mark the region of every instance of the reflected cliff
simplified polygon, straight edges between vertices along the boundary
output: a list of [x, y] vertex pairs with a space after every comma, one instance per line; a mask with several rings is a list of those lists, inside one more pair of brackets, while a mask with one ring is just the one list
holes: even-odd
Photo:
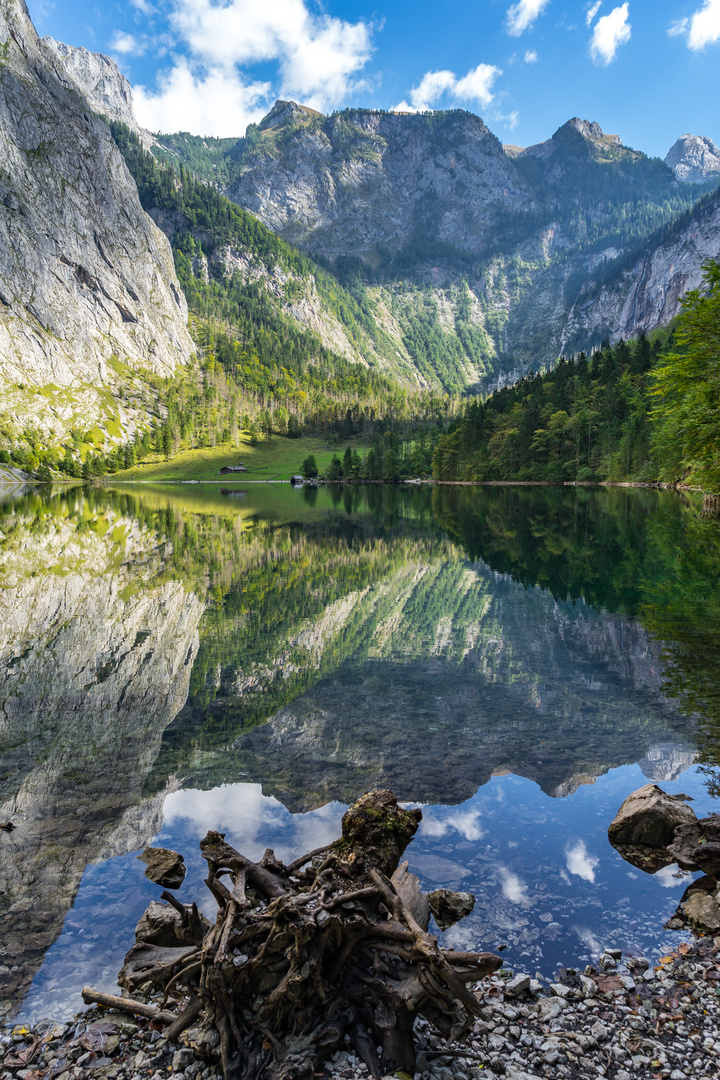
[[[99, 514], [80, 496], [49, 505], [33, 495], [0, 514], [0, 820], [13, 822], [14, 831], [0, 834], [0, 893], [3, 945], [0, 990], [4, 1004], [24, 994], [46, 950], [60, 932], [88, 862], [139, 848], [156, 832], [162, 821], [162, 799], [143, 800], [142, 787], [160, 748], [163, 731], [186, 700], [203, 604], [179, 582], [155, 582], [163, 564], [162, 546], [134, 520], [111, 510]], [[166, 776], [165, 789], [173, 788], [174, 779]]]

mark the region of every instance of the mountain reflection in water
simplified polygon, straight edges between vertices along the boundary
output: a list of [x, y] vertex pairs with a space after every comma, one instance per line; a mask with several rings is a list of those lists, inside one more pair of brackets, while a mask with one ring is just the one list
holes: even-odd
[[270, 845], [289, 855], [335, 834], [344, 806], [372, 786], [390, 786], [402, 800], [424, 804], [424, 824], [408, 855], [426, 884], [470, 887], [479, 896], [475, 915], [448, 935], [451, 941], [509, 945], [508, 962], [543, 968], [589, 955], [604, 931], [622, 934], [621, 944], [652, 949], [684, 883], [667, 873], [642, 880], [617, 859], [604, 838], [607, 823], [625, 794], [648, 778], [697, 796], [699, 812], [712, 806], [694, 760], [699, 751], [713, 786], [716, 755], [720, 540], [717, 524], [701, 519], [698, 502], [665, 493], [563, 489], [301, 489], [244, 486], [237, 501], [215, 486], [90, 490], [19, 499], [0, 508], [0, 821], [11, 818], [17, 829], [0, 835], [0, 992], [10, 1014], [54, 1016], [77, 1006], [84, 981], [111, 988], [139, 912], [161, 890], [147, 881], [134, 854], [156, 835], [184, 852], [190, 868], [181, 896], [203, 897], [197, 841], [208, 827], [222, 828], [251, 855]]

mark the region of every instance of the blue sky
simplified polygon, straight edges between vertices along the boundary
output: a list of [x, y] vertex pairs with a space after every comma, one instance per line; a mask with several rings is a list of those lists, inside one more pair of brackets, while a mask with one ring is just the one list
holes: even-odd
[[504, 0], [416, 0], [412, 5], [395, 0], [86, 0], [29, 0], [30, 13], [40, 33], [113, 56], [134, 86], [137, 117], [149, 129], [229, 136], [242, 134], [248, 122], [262, 118], [277, 97], [292, 98], [326, 112], [347, 106], [417, 109], [463, 107], [481, 115], [500, 140], [524, 146], [544, 140], [572, 115], [595, 121], [629, 145], [663, 157], [677, 137], [686, 131], [720, 140], [720, 0]]

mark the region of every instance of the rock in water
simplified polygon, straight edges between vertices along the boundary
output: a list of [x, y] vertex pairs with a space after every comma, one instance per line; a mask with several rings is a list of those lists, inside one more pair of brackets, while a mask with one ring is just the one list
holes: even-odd
[[693, 811], [686, 803], [687, 796], [681, 795], [673, 796], [665, 793], [656, 784], [646, 784], [626, 798], [608, 829], [608, 836], [612, 846], [627, 845], [642, 845], [652, 848], [664, 848], [673, 841], [676, 826], [693, 824], [697, 820]]
[[681, 868], [689, 870], [700, 870], [711, 877], [716, 879], [720, 877], [720, 815], [712, 815], [702, 819], [696, 819], [680, 826], [676, 829], [673, 841], [668, 848], [668, 852]]
[[171, 849], [148, 847], [137, 857], [148, 865], [144, 875], [152, 881], [166, 888], [178, 888], [185, 878], [186, 872], [183, 856]]
[[434, 891], [427, 895], [427, 900], [438, 925], [443, 931], [471, 913], [474, 907], [475, 901], [474, 894], [467, 892], [455, 892], [451, 890], [442, 888]]

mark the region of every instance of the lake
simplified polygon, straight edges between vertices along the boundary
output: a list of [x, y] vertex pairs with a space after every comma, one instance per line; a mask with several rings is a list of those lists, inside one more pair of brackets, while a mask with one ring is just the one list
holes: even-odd
[[146, 878], [137, 854], [150, 842], [180, 850], [189, 868], [179, 899], [195, 899], [213, 914], [197, 843], [212, 828], [253, 859], [269, 847], [287, 861], [338, 836], [343, 810], [367, 789], [389, 786], [401, 801], [422, 807], [423, 823], [406, 856], [424, 886], [471, 890], [478, 900], [471, 916], [443, 935], [449, 945], [502, 951], [507, 966], [550, 977], [560, 964], [584, 967], [606, 945], [655, 958], [680, 940], [663, 929], [690, 877], [671, 866], [650, 877], [621, 860], [607, 842], [607, 826], [626, 795], [649, 780], [693, 797], [698, 817], [716, 808], [720, 746], [720, 523], [702, 517], [701, 497], [650, 490], [566, 488], [322, 487], [175, 484], [60, 490], [0, 498], [0, 822], [13, 821], [14, 831], [0, 831], [0, 998], [5, 1019], [67, 1018], [80, 1008], [83, 984], [111, 991], [138, 918], [161, 889]]

